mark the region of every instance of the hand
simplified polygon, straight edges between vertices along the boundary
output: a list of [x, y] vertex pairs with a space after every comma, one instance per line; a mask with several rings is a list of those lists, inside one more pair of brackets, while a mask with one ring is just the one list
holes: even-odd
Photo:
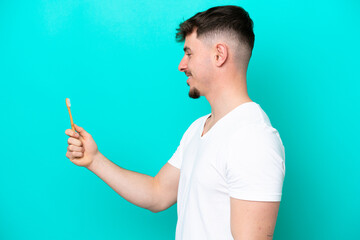
[[65, 134], [69, 136], [68, 143], [69, 145], [67, 149], [66, 157], [70, 159], [73, 163], [79, 166], [88, 167], [96, 160], [96, 158], [100, 153], [96, 144], [91, 135], [82, 128], [74, 124], [75, 130], [78, 132], [75, 132], [71, 129], [66, 129]]

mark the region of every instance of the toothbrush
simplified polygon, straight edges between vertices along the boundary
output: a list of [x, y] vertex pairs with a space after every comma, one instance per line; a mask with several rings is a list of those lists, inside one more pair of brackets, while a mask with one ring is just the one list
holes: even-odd
[[68, 110], [70, 118], [71, 123], [71, 127], [74, 132], [75, 132], [75, 130], [72, 116], [70, 106], [71, 108], [70, 99], [68, 98], [66, 98], [66, 103]]

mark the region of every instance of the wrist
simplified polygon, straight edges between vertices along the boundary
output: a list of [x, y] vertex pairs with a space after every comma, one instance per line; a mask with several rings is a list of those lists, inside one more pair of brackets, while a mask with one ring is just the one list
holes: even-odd
[[97, 152], [94, 156], [92, 162], [87, 166], [85, 167], [89, 170], [93, 172], [97, 167], [97, 166], [99, 163], [100, 162], [101, 162], [103, 157], [105, 157], [100, 153], [102, 152], [97, 151]]

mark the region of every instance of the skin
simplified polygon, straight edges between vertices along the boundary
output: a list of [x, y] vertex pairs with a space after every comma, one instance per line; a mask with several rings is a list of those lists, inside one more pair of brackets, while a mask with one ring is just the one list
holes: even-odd
[[153, 212], [158, 212], [166, 209], [176, 203], [178, 184], [180, 176], [180, 171], [168, 163], [164, 165], [156, 176], [154, 177], [124, 169], [116, 165], [99, 152], [98, 148], [92, 136], [81, 127], [74, 124], [76, 132], [68, 129], [64, 132], [69, 136], [68, 143], [68, 150], [66, 154], [70, 161], [79, 166], [85, 167], [91, 171], [99, 177], [121, 196], [128, 201], [138, 206], [149, 210]]
[[246, 71], [239, 71], [238, 66], [238, 61], [235, 60], [235, 56], [229, 48], [229, 44], [220, 39], [216, 44], [209, 46], [196, 37], [196, 28], [192, 33], [187, 36], [185, 40], [184, 47], [185, 54], [178, 67], [179, 71], [183, 72], [189, 77], [187, 82], [190, 87], [190, 92], [197, 88], [201, 96], [205, 96], [211, 106], [211, 117], [206, 122], [204, 134], [220, 119], [240, 104], [253, 101], [248, 96], [246, 84]]
[[[206, 97], [211, 106], [211, 117], [206, 120], [203, 135], [207, 133], [216, 122], [232, 110], [241, 104], [252, 101], [248, 96], [246, 84], [246, 72], [248, 60], [239, 65], [238, 57], [233, 52], [234, 45], [221, 38], [210, 42], [197, 38], [196, 29], [185, 38], [184, 49], [185, 53], [178, 67], [179, 71], [183, 72], [189, 77], [186, 83], [190, 86], [189, 96], [195, 98], [202, 96]], [[126, 200], [140, 207], [156, 212], [163, 211], [176, 203], [180, 171], [168, 163], [164, 165], [155, 177], [150, 176], [121, 168], [112, 162], [99, 152], [97, 145], [91, 135], [82, 128], [75, 124], [75, 132], [68, 128], [65, 132], [69, 137], [68, 142], [68, 149], [66, 156], [76, 165], [85, 167], [98, 176]], [[280, 202], [269, 202], [247, 201], [236, 199], [230, 197], [231, 215], [231, 231], [235, 240], [267, 240], [272, 239]]]

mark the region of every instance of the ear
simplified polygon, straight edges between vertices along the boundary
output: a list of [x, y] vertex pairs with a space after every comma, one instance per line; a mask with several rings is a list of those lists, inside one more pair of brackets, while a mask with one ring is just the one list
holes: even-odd
[[222, 43], [219, 43], [215, 45], [215, 64], [217, 67], [221, 67], [226, 61], [228, 57], [228, 46], [226, 44]]

